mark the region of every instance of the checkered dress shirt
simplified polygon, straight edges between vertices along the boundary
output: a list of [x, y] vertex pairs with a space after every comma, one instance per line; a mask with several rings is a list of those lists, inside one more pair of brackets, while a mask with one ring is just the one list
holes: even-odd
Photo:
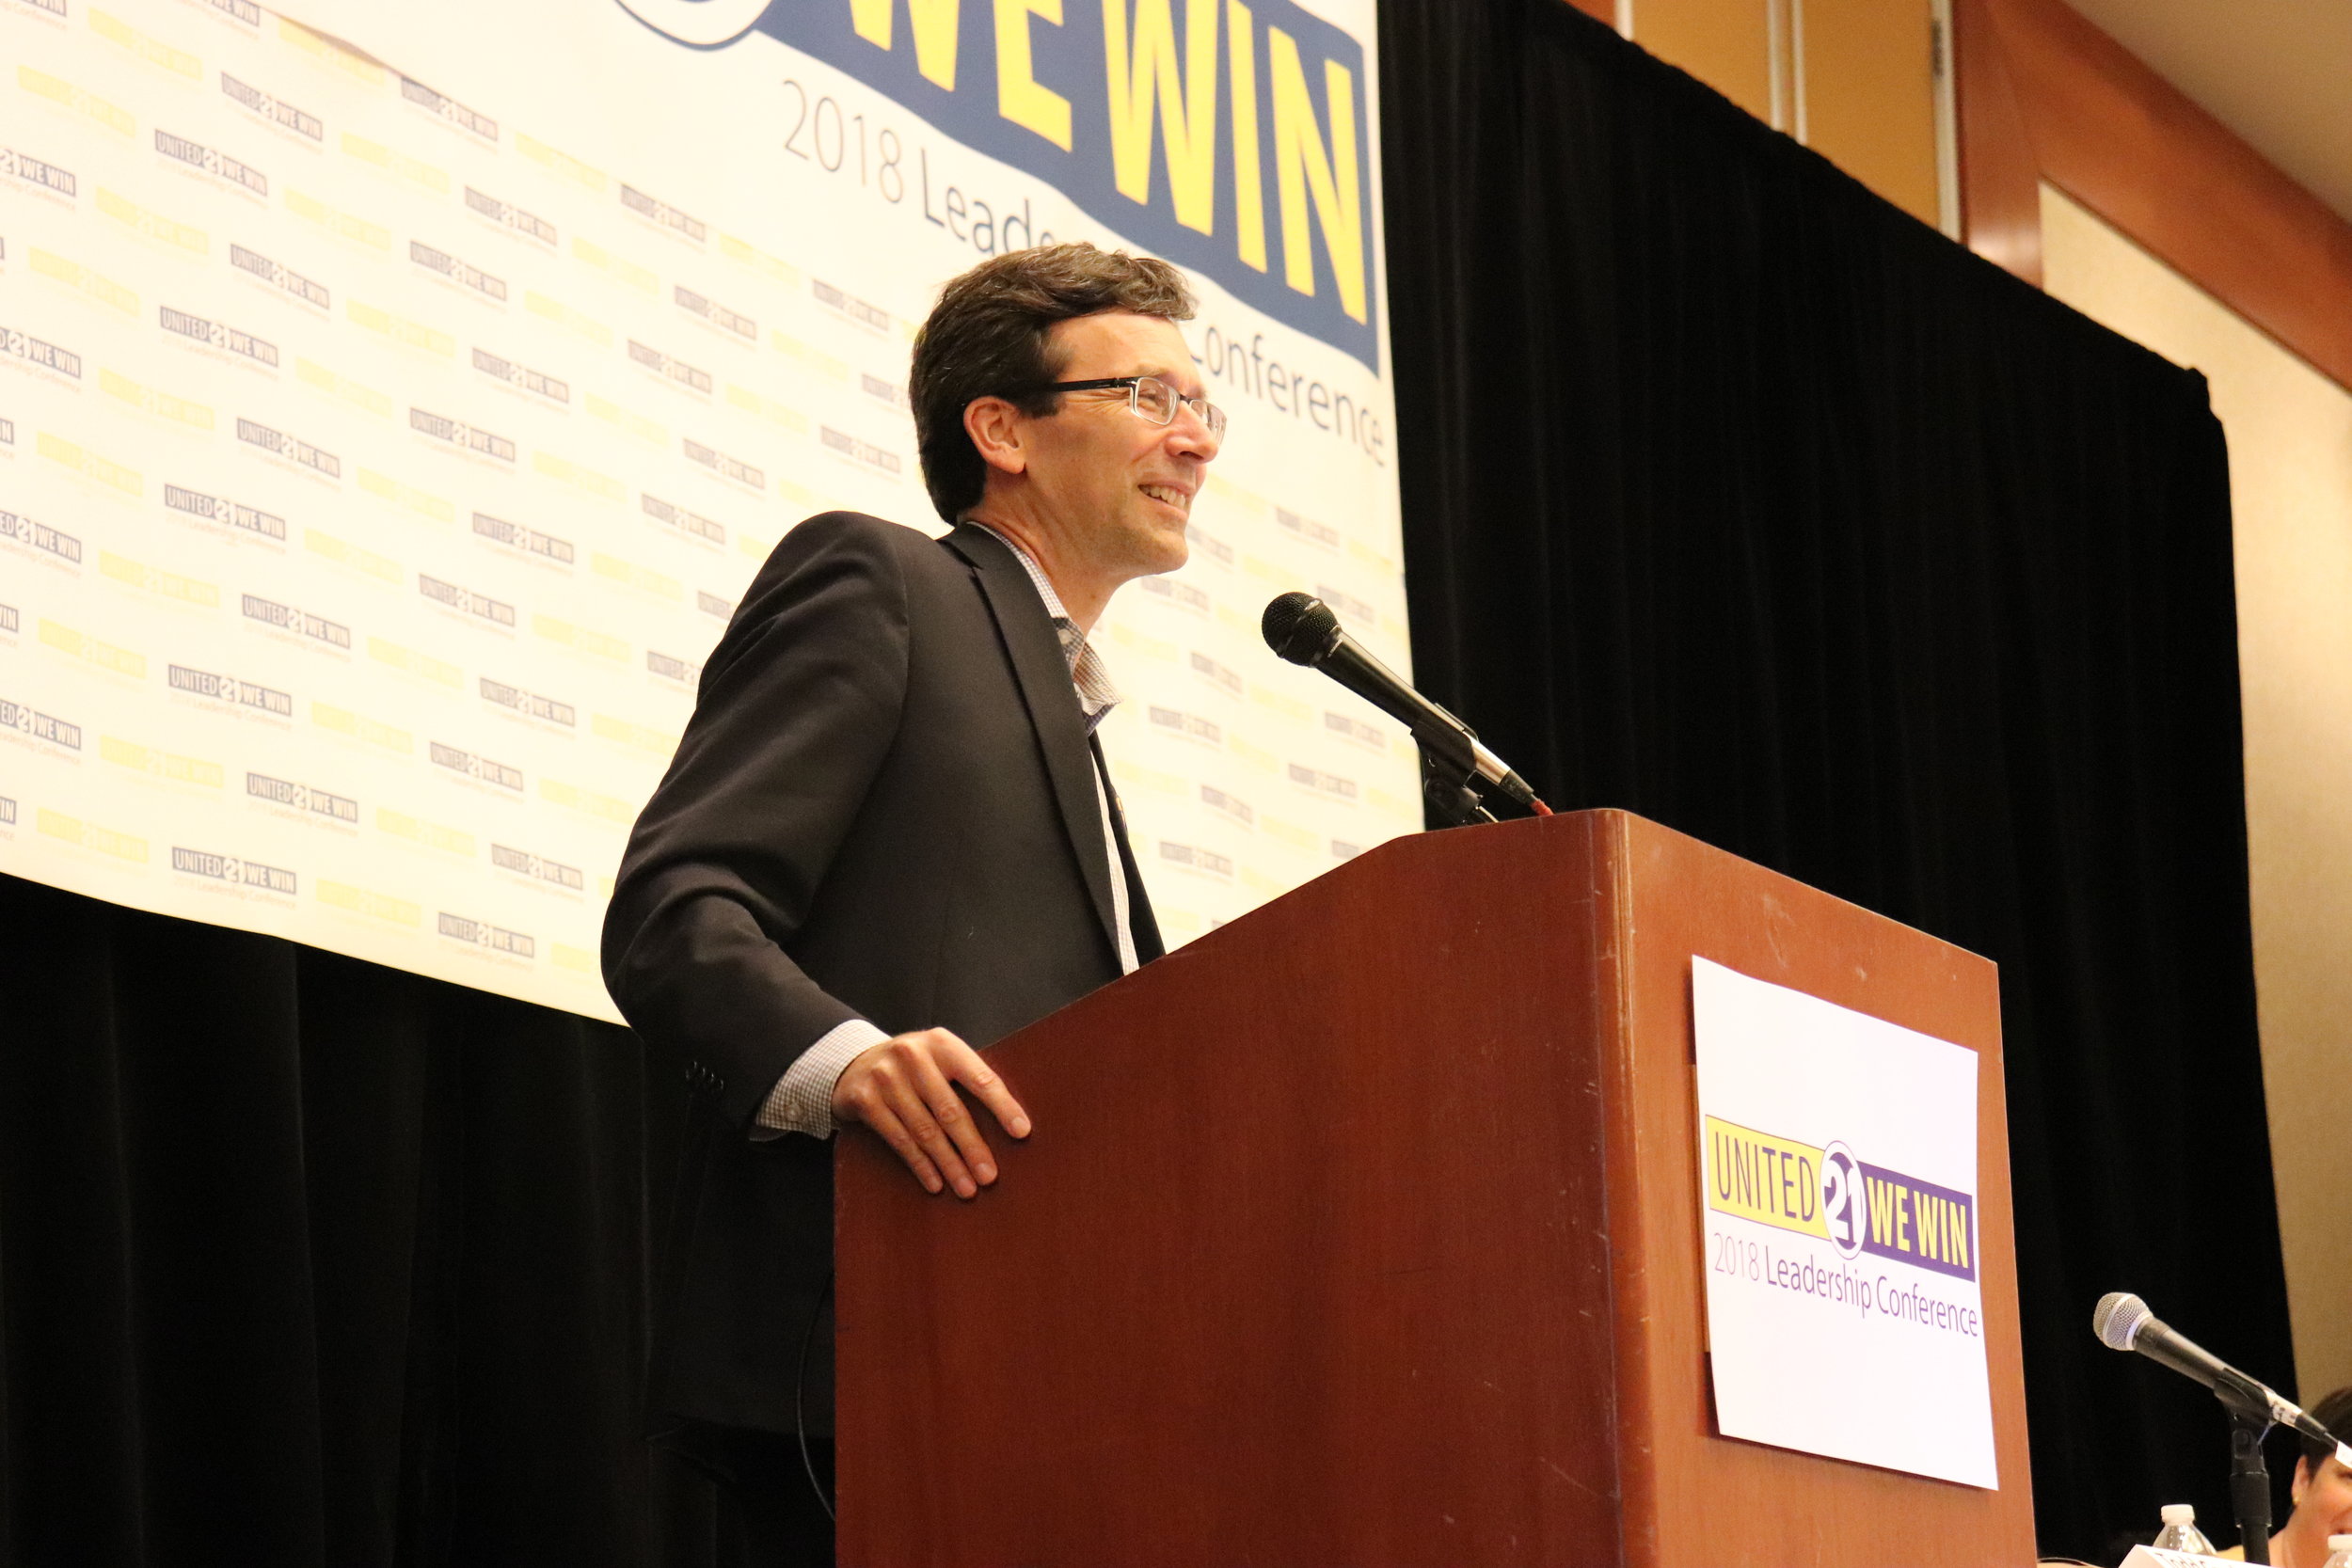
[[[892, 1037], [866, 1019], [849, 1019], [819, 1038], [794, 1061], [771, 1090], [758, 1115], [753, 1137], [763, 1140], [791, 1131], [823, 1138], [836, 1130], [831, 1109], [832, 1092], [840, 1073], [857, 1055]], [[1018, 543], [992, 528], [990, 531], [1016, 555], [1041, 596], [1058, 639], [1089, 736], [1121, 698], [1104, 665], [1035, 560]], [[1111, 784], [1097, 768], [1095, 781], [1099, 817], [1109, 862], [1120, 963], [1124, 974], [1139, 967], [1132, 933], [1128, 893], [1110, 816]]]

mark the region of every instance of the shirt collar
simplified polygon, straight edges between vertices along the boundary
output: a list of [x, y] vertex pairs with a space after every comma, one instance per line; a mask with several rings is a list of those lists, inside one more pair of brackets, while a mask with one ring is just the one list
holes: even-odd
[[1016, 556], [1039, 594], [1056, 631], [1089, 734], [1122, 698], [1112, 680], [1107, 668], [1065, 607], [1044, 572], [1029, 552], [1009, 535], [977, 519], [968, 519], [993, 534]]

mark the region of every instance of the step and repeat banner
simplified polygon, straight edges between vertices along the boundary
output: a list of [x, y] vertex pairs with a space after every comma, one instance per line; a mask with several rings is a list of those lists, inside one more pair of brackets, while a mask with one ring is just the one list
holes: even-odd
[[699, 668], [759, 562], [800, 518], [849, 506], [939, 532], [917, 470], [904, 384], [912, 338], [943, 280], [992, 253], [1063, 238], [1154, 252], [1188, 269], [1203, 305], [1184, 332], [1232, 429], [1195, 511], [1191, 564], [1125, 591], [1096, 637], [1127, 696], [1104, 736], [1169, 939], [1193, 936], [1420, 822], [1414, 751], [1399, 728], [1316, 675], [1275, 661], [1255, 631], [1267, 597], [1304, 587], [1399, 669], [1406, 646], [1380, 254], [1373, 0], [304, 0], [277, 12], [246, 0], [0, 0], [0, 869], [122, 904], [256, 930], [594, 1016], [613, 1017], [596, 971], [597, 930], [626, 833], [691, 714]]

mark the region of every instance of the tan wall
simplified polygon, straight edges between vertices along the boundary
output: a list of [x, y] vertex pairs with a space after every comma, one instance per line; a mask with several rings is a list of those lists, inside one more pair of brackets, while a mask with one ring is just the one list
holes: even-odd
[[1888, 200], [1932, 225], [1941, 220], [1937, 135], [1936, 45], [1932, 0], [1631, 0], [1621, 13], [1629, 38], [1651, 54], [1692, 73], [1760, 119], [1795, 135]]
[[2052, 187], [2042, 187], [2043, 277], [2048, 292], [2106, 325], [2207, 376], [2231, 448], [2254, 955], [2271, 1137], [2300, 1388], [2306, 1399], [2352, 1381], [2352, 396]]

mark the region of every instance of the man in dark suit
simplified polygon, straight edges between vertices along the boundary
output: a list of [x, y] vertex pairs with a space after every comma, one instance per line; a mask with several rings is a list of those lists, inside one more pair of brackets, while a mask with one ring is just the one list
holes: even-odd
[[1184, 564], [1187, 511], [1223, 431], [1175, 323], [1192, 314], [1183, 279], [1166, 264], [1074, 245], [1000, 256], [950, 282], [915, 344], [911, 387], [926, 486], [953, 531], [943, 540], [859, 514], [829, 513], [795, 527], [760, 570], [703, 673], [696, 711], [627, 849], [605, 927], [602, 962], [610, 993], [650, 1045], [679, 1059], [695, 1091], [665, 1272], [651, 1396], [669, 1439], [732, 1491], [752, 1561], [831, 1561], [830, 1527], [812, 1485], [831, 1450], [831, 1134], [850, 1123], [884, 1139], [928, 1190], [969, 1200], [997, 1177], [982, 1125], [958, 1092], [969, 1091], [1009, 1135], [1026, 1136], [1029, 1121], [977, 1049], [1158, 955], [1160, 942], [1093, 728], [1118, 696], [1086, 637], [1119, 585]]

